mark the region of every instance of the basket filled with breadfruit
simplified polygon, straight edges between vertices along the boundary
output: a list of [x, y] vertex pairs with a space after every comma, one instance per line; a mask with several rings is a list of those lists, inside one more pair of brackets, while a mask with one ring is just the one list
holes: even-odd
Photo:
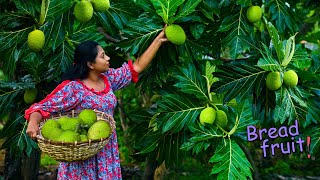
[[39, 125], [40, 132], [37, 136], [38, 145], [41, 151], [48, 154], [51, 157], [58, 161], [65, 162], [83, 161], [88, 159], [98, 153], [109, 141], [111, 136], [115, 130], [115, 122], [112, 116], [97, 110], [86, 109], [82, 110], [73, 110], [68, 112], [56, 114], [47, 119], [43, 120]]

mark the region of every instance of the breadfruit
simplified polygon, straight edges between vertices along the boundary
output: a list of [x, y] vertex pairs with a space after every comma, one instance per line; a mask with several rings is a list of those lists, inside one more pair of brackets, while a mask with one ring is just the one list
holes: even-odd
[[286, 86], [290, 88], [295, 87], [298, 83], [298, 76], [295, 71], [291, 70], [290, 70], [288, 71], [287, 71], [284, 73], [283, 82]]
[[30, 49], [35, 52], [39, 52], [43, 47], [45, 43], [45, 37], [44, 33], [40, 30], [35, 30], [33, 31], [28, 34], [27, 43]]
[[75, 17], [80, 23], [84, 23], [89, 21], [92, 18], [93, 14], [93, 9], [92, 5], [89, 1], [85, 0], [81, 0], [80, 2], [77, 2], [74, 8], [74, 13]]
[[58, 141], [60, 136], [63, 132], [63, 130], [59, 128], [52, 128], [49, 133], [48, 138], [49, 139], [54, 141]]
[[174, 24], [170, 25], [165, 28], [165, 34], [166, 36], [169, 41], [176, 45], [180, 45], [184, 44], [186, 39], [186, 35], [182, 27], [178, 25]]
[[77, 133], [73, 131], [67, 130], [68, 131], [64, 131], [60, 136], [58, 139], [58, 141], [65, 142], [71, 142], [80, 141], [80, 135]]
[[79, 115], [78, 117], [81, 119], [82, 119], [82, 121], [83, 125], [89, 127], [97, 121], [97, 116], [95, 112], [93, 110], [89, 109], [84, 109], [86, 110], [82, 110]]
[[103, 12], [107, 11], [110, 7], [110, 1], [108, 0], [92, 0], [91, 2], [93, 6], [94, 11], [99, 12]]
[[223, 128], [226, 128], [227, 126], [228, 121], [227, 116], [225, 112], [221, 110], [217, 110], [216, 112], [216, 116], [215, 123], [216, 124]]
[[57, 121], [60, 126], [63, 126], [61, 125], [66, 124], [66, 120], [67, 122], [69, 118], [68, 116], [61, 116]]
[[68, 130], [76, 132], [80, 129], [81, 124], [81, 120], [78, 118], [68, 118], [68, 120], [64, 121], [61, 125], [61, 129], [65, 131]]
[[261, 19], [262, 15], [262, 11], [260, 7], [258, 6], [252, 6], [250, 7], [249, 7], [246, 13], [247, 18], [249, 21], [249, 22], [253, 23], [257, 22]]
[[24, 95], [24, 102], [27, 104], [31, 104], [35, 101], [37, 96], [37, 92], [38, 92], [36, 88], [32, 88], [34, 89], [29, 89], [25, 90]]
[[282, 84], [281, 78], [280, 76], [280, 72], [271, 72], [267, 75], [266, 82], [266, 86], [269, 90], [273, 90], [274, 91], [280, 88]]
[[88, 137], [86, 135], [80, 134], [79, 138], [80, 136], [80, 142], [84, 142], [88, 141]]
[[42, 136], [45, 138], [50, 139], [49, 136], [50, 138], [50, 134], [52, 130], [52, 129], [57, 128], [61, 127], [60, 126], [56, 120], [50, 119], [46, 121], [45, 122], [42, 127], [41, 132]]
[[263, 23], [260, 21], [253, 23], [254, 27], [260, 32], [262, 32], [264, 29], [265, 28], [264, 23]]
[[205, 122], [206, 123], [213, 124], [216, 118], [216, 111], [215, 109], [211, 107], [209, 107], [205, 108], [205, 109], [201, 111], [200, 116], [200, 122], [203, 126]]
[[100, 138], [105, 138], [109, 137], [111, 130], [110, 125], [105, 121], [101, 120], [96, 122], [89, 128], [87, 135], [88, 139], [95, 140], [102, 139]]

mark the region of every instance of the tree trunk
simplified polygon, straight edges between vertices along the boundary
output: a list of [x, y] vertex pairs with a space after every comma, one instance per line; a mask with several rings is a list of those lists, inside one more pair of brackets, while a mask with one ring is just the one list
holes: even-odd
[[16, 179], [25, 180], [37, 180], [39, 170], [40, 162], [40, 154], [41, 154], [39, 150], [33, 150], [30, 155], [30, 157], [24, 154], [22, 155], [18, 158], [15, 158], [7, 149], [6, 153], [5, 162], [5, 166], [4, 179], [7, 180], [18, 180]]

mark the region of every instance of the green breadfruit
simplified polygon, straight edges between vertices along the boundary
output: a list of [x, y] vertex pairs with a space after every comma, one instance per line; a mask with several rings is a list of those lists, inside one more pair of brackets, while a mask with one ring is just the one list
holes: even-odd
[[84, 126], [89, 127], [97, 121], [97, 116], [95, 112], [93, 110], [89, 109], [85, 109], [81, 111], [78, 117], [83, 120], [82, 121], [82, 122]]
[[79, 2], [77, 2], [74, 8], [74, 13], [75, 17], [80, 23], [84, 23], [89, 21], [92, 18], [93, 14], [93, 8], [92, 4], [88, 1], [86, 0], [82, 0]]
[[60, 126], [64, 124], [66, 124], [67, 120], [68, 122], [69, 117], [67, 116], [62, 116], [56, 121], [58, 122]]
[[60, 136], [63, 132], [63, 130], [59, 128], [52, 128], [49, 133], [48, 139], [55, 141], [58, 141]]
[[42, 127], [41, 132], [42, 136], [47, 139], [51, 139], [49, 138], [50, 136], [50, 134], [53, 128], [60, 128], [60, 126], [57, 121], [53, 120], [54, 119], [50, 119], [46, 121], [45, 122]]
[[100, 138], [105, 138], [109, 137], [111, 130], [110, 124], [105, 121], [101, 120], [96, 122], [89, 128], [87, 135], [88, 139], [95, 140], [102, 139]]
[[165, 34], [168, 40], [171, 42], [176, 45], [180, 45], [184, 44], [186, 39], [186, 35], [185, 32], [181, 26], [174, 24], [170, 25], [165, 28]]
[[92, 0], [91, 2], [93, 6], [94, 11], [99, 12], [103, 12], [107, 11], [110, 7], [110, 1], [108, 0]]
[[60, 136], [58, 139], [58, 141], [63, 142], [71, 142], [80, 141], [80, 135], [77, 133], [73, 131], [67, 130], [68, 131], [64, 131]]
[[287, 71], [284, 73], [283, 82], [286, 86], [290, 88], [295, 87], [298, 83], [298, 76], [295, 71], [291, 70], [290, 70], [288, 71]]
[[217, 110], [216, 112], [216, 116], [215, 123], [216, 124], [223, 128], [226, 128], [228, 123], [228, 119], [226, 114], [225, 112], [221, 110]]
[[258, 6], [252, 6], [250, 7], [249, 7], [246, 13], [247, 18], [249, 21], [249, 22], [253, 23], [257, 22], [261, 19], [262, 15], [262, 11], [260, 7]]
[[45, 43], [45, 37], [44, 33], [40, 30], [37, 30], [37, 29], [33, 31], [28, 34], [27, 43], [30, 49], [35, 52], [39, 52], [43, 47]]
[[68, 130], [76, 132], [78, 131], [81, 125], [81, 119], [79, 118], [68, 118], [68, 120], [63, 122], [61, 125], [61, 129], [65, 131]]
[[31, 104], [35, 101], [37, 96], [37, 92], [38, 92], [36, 88], [32, 88], [34, 89], [29, 89], [25, 90], [24, 95], [24, 102], [27, 104]]
[[259, 21], [254, 23], [253, 22], [254, 27], [260, 32], [262, 32], [263, 31], [265, 27], [263, 22]]
[[205, 109], [201, 111], [200, 116], [200, 122], [203, 126], [205, 122], [206, 123], [213, 124], [216, 118], [216, 111], [215, 109], [211, 107], [209, 107], [205, 108]]
[[86, 135], [80, 134], [80, 142], [84, 142], [88, 141], [88, 137]]
[[269, 90], [273, 90], [274, 91], [280, 88], [282, 84], [281, 78], [280, 76], [280, 72], [271, 72], [267, 75], [266, 82], [266, 86]]

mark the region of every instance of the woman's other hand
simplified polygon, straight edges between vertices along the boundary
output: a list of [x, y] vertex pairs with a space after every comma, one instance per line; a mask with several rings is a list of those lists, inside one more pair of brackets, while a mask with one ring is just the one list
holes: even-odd
[[29, 120], [26, 132], [29, 136], [30, 138], [35, 139], [39, 132], [39, 124], [42, 119], [42, 115], [38, 112], [35, 112], [30, 115], [30, 120]]

